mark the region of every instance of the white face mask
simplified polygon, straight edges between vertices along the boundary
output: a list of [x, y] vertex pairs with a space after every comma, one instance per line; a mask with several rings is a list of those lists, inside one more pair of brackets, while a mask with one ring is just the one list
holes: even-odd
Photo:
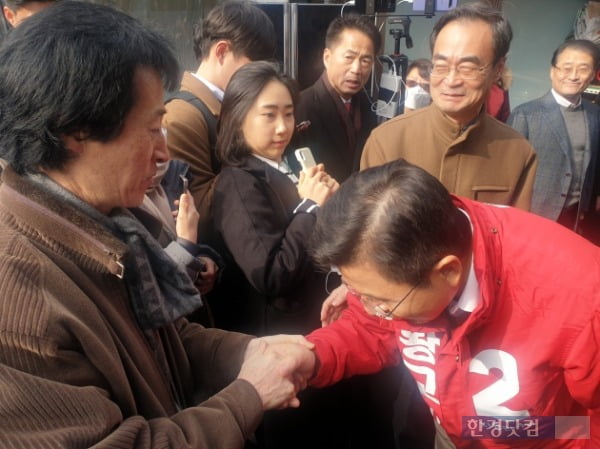
[[404, 106], [413, 109], [417, 109], [422, 108], [428, 106], [431, 102], [431, 96], [422, 86], [417, 84], [416, 86], [406, 88], [405, 95], [405, 101]]

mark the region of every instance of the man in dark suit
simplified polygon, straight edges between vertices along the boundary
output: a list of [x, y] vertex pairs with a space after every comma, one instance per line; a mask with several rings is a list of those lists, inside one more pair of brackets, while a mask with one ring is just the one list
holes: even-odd
[[[354, 14], [348, 14], [332, 21], [327, 30], [323, 60], [325, 69], [321, 77], [310, 87], [302, 91], [295, 113], [298, 130], [291, 145], [292, 149], [304, 146], [310, 147], [317, 163], [323, 163], [327, 172], [339, 182], [343, 181], [353, 172], [358, 170], [362, 148], [370, 132], [376, 125], [376, 117], [371, 108], [371, 103], [363, 88], [369, 77], [375, 58], [381, 48], [381, 37], [372, 20], [367, 17]], [[289, 157], [292, 166], [294, 161]]]
[[[293, 150], [305, 146], [310, 147], [317, 163], [323, 163], [327, 172], [341, 183], [358, 170], [363, 146], [371, 131], [376, 125], [376, 117], [364, 88], [381, 45], [381, 36], [370, 18], [353, 14], [347, 14], [332, 21], [327, 30], [323, 55], [324, 71], [321, 77], [311, 86], [301, 92], [300, 99], [295, 109], [297, 129], [289, 149]], [[331, 413], [343, 416], [353, 447], [373, 447], [384, 449], [405, 445], [414, 449], [432, 447], [433, 424], [428, 409], [419, 397], [415, 384], [403, 367], [393, 367], [376, 374], [349, 379], [338, 385], [340, 398], [338, 405], [340, 411]], [[288, 162], [294, 169], [295, 158], [289, 153]], [[399, 399], [395, 410], [396, 395]]]
[[599, 192], [598, 155], [600, 140], [600, 108], [582, 98], [582, 94], [594, 77], [600, 61], [600, 51], [594, 43], [586, 40], [571, 40], [562, 44], [553, 54], [550, 72], [552, 90], [540, 98], [518, 106], [509, 117], [508, 124], [525, 136], [536, 150], [538, 158], [538, 166], [533, 191], [531, 211], [569, 227], [595, 243], [600, 244]]

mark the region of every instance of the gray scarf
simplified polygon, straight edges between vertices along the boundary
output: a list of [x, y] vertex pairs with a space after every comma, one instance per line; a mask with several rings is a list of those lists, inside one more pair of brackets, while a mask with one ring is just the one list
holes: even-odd
[[108, 217], [57, 184], [45, 175], [35, 174], [28, 177], [45, 190], [56, 195], [106, 227], [117, 237], [128, 245], [130, 251], [125, 261], [125, 280], [129, 293], [130, 302], [139, 325], [144, 330], [160, 328], [192, 312], [203, 305], [200, 294], [185, 271], [180, 269], [176, 263], [167, 255], [159, 244], [129, 210], [121, 208], [113, 210]]

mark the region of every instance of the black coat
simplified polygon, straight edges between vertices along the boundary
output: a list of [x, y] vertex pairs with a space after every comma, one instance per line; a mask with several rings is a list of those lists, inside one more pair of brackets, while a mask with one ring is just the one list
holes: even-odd
[[317, 163], [324, 163], [326, 171], [340, 183], [346, 179], [354, 172], [358, 171], [362, 149], [371, 131], [376, 125], [376, 116], [371, 110], [371, 103], [363, 90], [352, 98], [352, 106], [359, 109], [362, 124], [354, 146], [350, 147], [344, 122], [350, 118], [341, 116], [334, 99], [327, 89], [322, 76], [310, 87], [301, 92], [299, 102], [295, 110], [296, 125], [308, 120], [311, 124], [305, 129], [296, 133], [290, 145], [287, 156], [290, 165], [297, 171], [293, 149], [305, 146], [310, 147]]
[[218, 327], [226, 319], [225, 326], [231, 329], [261, 335], [280, 333], [305, 333], [319, 326], [320, 305], [326, 296], [323, 273], [318, 273], [307, 252], [307, 246], [316, 218], [313, 213], [292, 213], [300, 201], [295, 184], [284, 174], [260, 160], [250, 156], [241, 167], [224, 167], [217, 178], [212, 206], [212, 214], [216, 231], [226, 250], [226, 266], [223, 282], [228, 283], [229, 289], [228, 297], [218, 298], [219, 304], [211, 304]]

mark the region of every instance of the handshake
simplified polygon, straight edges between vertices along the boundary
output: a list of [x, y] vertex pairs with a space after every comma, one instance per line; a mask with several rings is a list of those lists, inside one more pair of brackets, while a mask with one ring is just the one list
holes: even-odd
[[300, 335], [278, 335], [253, 339], [247, 346], [244, 359], [238, 377], [250, 383], [256, 390], [262, 401], [263, 410], [291, 407], [297, 407], [301, 404], [297, 397], [297, 393], [305, 388], [309, 379], [314, 375], [316, 361], [316, 357], [312, 350], [313, 344]]

